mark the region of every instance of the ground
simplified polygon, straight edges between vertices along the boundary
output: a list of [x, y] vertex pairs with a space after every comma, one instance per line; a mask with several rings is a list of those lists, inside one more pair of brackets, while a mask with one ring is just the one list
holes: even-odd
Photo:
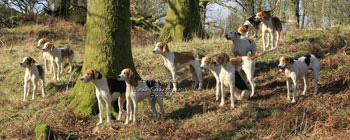
[[[184, 69], [178, 72], [180, 82], [178, 87], [185, 88], [187, 92], [169, 93], [173, 95], [171, 99], [165, 101], [165, 120], [151, 122], [152, 114], [148, 101], [143, 101], [140, 105], [138, 118], [141, 123], [125, 125], [113, 119], [112, 124], [117, 129], [111, 129], [104, 123], [97, 132], [92, 132], [98, 120], [98, 115], [84, 116], [73, 112], [68, 106], [70, 102], [70, 91], [79, 75], [83, 61], [85, 36], [84, 28], [79, 25], [59, 20], [52, 19], [19, 26], [11, 29], [0, 29], [0, 39], [3, 43], [0, 47], [1, 60], [0, 65], [0, 113], [0, 139], [18, 138], [23, 139], [35, 139], [35, 128], [40, 124], [48, 124], [52, 129], [53, 138], [58, 139], [98, 139], [235, 139], [347, 139], [350, 128], [350, 97], [349, 90], [350, 58], [346, 49], [345, 41], [350, 39], [350, 26], [333, 27], [329, 29], [304, 31], [305, 30], [283, 31], [281, 42], [277, 50], [257, 59], [255, 80], [257, 87], [257, 92], [255, 96], [247, 101], [236, 101], [236, 108], [231, 109], [227, 99], [224, 107], [219, 107], [219, 102], [215, 100], [215, 80], [211, 74], [205, 75], [204, 90], [200, 91], [191, 89], [192, 82], [189, 69]], [[47, 37], [59, 47], [71, 47], [76, 53], [74, 61], [74, 71], [67, 75], [68, 67], [65, 67], [61, 80], [57, 82], [52, 80], [52, 74], [46, 73], [46, 86], [47, 96], [43, 98], [38, 90], [34, 101], [29, 98], [23, 103], [23, 78], [25, 70], [18, 65], [24, 56], [32, 56], [39, 64], [43, 64], [42, 51], [35, 48], [37, 40], [43, 36]], [[286, 97], [286, 87], [284, 74], [277, 70], [278, 58], [283, 55], [289, 55], [293, 57], [297, 57], [309, 52], [319, 55], [322, 65], [319, 81], [319, 95], [313, 96], [314, 82], [310, 75], [310, 88], [305, 96], [299, 96], [297, 104], [290, 104]], [[160, 56], [152, 54], [155, 43], [142, 46], [134, 44], [132, 49], [135, 65], [138, 72], [143, 79], [166, 79]], [[169, 43], [170, 51], [192, 51], [201, 53], [205, 55], [210, 55], [221, 52], [230, 53], [231, 42], [221, 37], [203, 40], [195, 39], [189, 42]], [[257, 44], [259, 52], [262, 48], [261, 39], [257, 39]], [[300, 83], [298, 93], [302, 91], [302, 87]]]

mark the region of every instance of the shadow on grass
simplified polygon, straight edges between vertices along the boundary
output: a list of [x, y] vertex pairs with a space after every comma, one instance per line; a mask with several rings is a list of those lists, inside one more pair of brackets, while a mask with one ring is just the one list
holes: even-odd
[[[207, 78], [203, 78], [203, 82], [202, 89], [211, 89], [216, 87], [216, 79], [214, 77], [211, 77]], [[193, 89], [193, 86], [195, 82], [193, 81], [195, 80], [189, 79], [191, 80], [187, 79], [185, 79], [181, 80], [179, 83], [178, 81], [177, 87], [180, 88], [186, 88]], [[198, 85], [197, 84], [196, 89], [198, 89]], [[172, 85], [171, 86], [172, 88]]]
[[254, 75], [257, 75], [261, 73], [265, 73], [271, 71], [271, 69], [276, 68], [277, 68], [278, 64], [278, 63], [277, 59], [276, 61], [262, 62], [256, 62], [255, 68], [256, 66], [255, 72], [256, 74]]
[[49, 85], [47, 85], [45, 90], [48, 91], [50, 91], [46, 93], [53, 93], [62, 92], [70, 89], [74, 87], [75, 83], [74, 81], [64, 82], [66, 81], [61, 81], [57, 82], [51, 82], [47, 84]]
[[257, 92], [253, 97], [248, 100], [256, 101], [259, 100], [264, 100], [269, 99], [274, 96], [279, 95], [277, 94], [283, 93], [285, 92], [286, 94], [286, 90], [282, 88], [278, 88], [269, 93], [263, 93], [265, 94]]
[[201, 105], [190, 105], [186, 103], [184, 107], [174, 111], [169, 114], [168, 113], [169, 117], [169, 118], [174, 119], [180, 120], [184, 119], [191, 118], [196, 114], [204, 113], [203, 112], [203, 106]]
[[250, 121], [245, 121], [241, 123], [234, 125], [237, 127], [233, 130], [225, 131], [220, 130], [215, 132], [213, 132], [214, 136], [207, 139], [210, 139], [208, 140], [225, 139], [249, 139], [248, 137], [250, 134], [246, 131], [253, 130], [256, 126], [256, 124]]
[[331, 94], [336, 94], [347, 89], [348, 87], [350, 90], [350, 86], [348, 82], [346, 81], [345, 83], [345, 79], [341, 78], [343, 79], [336, 80], [338, 81], [333, 81], [321, 87], [319, 87], [319, 93], [327, 93], [327, 92]]

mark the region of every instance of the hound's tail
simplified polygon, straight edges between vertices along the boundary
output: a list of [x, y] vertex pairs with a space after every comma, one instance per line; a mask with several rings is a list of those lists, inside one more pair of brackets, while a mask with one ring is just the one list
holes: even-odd
[[296, 23], [298, 21], [294, 20], [281, 20], [281, 23]]
[[274, 6], [273, 6], [271, 10], [268, 11], [273, 11], [276, 7], [277, 9], [277, 6], [280, 0], [278, 0]]
[[273, 48], [262, 52], [257, 53], [253, 56], [251, 56], [252, 61], [253, 60], [260, 56], [267, 54], [267, 53], [272, 51], [276, 49], [277, 48]]
[[193, 55], [195, 59], [200, 61], [204, 56], [199, 53], [193, 53]]

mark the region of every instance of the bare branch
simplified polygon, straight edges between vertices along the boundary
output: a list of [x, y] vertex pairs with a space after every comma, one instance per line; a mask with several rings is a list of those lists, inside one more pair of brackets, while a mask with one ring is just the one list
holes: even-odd
[[242, 15], [237, 14], [236, 10], [235, 12], [236, 9], [224, 3], [219, 1], [220, 0], [200, 0], [200, 2], [213, 2], [222, 6], [230, 10], [231, 12], [232, 13], [238, 17], [245, 18], [241, 16]]

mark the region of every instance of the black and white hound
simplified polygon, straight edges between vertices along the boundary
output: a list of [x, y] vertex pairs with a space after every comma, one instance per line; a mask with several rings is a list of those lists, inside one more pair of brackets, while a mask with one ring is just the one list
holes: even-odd
[[302, 94], [304, 96], [306, 92], [308, 87], [308, 71], [309, 69], [313, 70], [315, 81], [315, 89], [314, 94], [316, 95], [318, 92], [318, 77], [320, 70], [320, 63], [319, 59], [315, 56], [311, 54], [312, 55], [306, 55], [297, 59], [298, 60], [293, 60], [292, 58], [287, 56], [283, 56], [279, 59], [279, 63], [278, 67], [281, 72], [285, 72], [286, 77], [287, 89], [287, 99], [290, 100], [290, 79], [291, 79], [294, 85], [294, 91], [293, 96], [292, 103], [296, 103], [297, 83], [298, 79], [303, 78], [304, 82], [304, 90]]
[[118, 119], [116, 120], [120, 120], [122, 113], [123, 105], [125, 101], [125, 98], [126, 86], [125, 82], [117, 80], [118, 79], [112, 79], [104, 77], [101, 73], [94, 69], [90, 69], [86, 70], [85, 74], [80, 80], [85, 83], [91, 82], [94, 84], [95, 88], [96, 96], [98, 101], [99, 115], [99, 122], [96, 124], [98, 125], [102, 123], [103, 117], [104, 104], [106, 104], [107, 112], [107, 123], [110, 123], [111, 117], [111, 102], [117, 99], [118, 97], [118, 102], [119, 110]]

